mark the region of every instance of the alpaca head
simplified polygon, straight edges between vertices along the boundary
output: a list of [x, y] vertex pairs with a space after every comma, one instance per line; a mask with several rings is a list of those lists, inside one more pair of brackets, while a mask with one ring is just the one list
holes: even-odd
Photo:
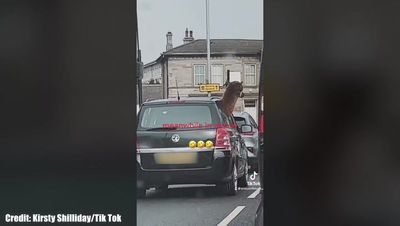
[[243, 82], [233, 81], [234, 82], [230, 82], [227, 87], [225, 92], [229, 94], [229, 95], [233, 95], [235, 97], [244, 97], [243, 88]]

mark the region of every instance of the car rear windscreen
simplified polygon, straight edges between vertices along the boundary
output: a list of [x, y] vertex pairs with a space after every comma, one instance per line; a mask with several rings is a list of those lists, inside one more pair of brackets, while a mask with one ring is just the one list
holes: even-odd
[[139, 129], [161, 128], [166, 127], [176, 127], [179, 129], [183, 129], [188, 128], [208, 125], [217, 123], [218, 117], [216, 111], [216, 109], [209, 105], [191, 104], [168, 104], [166, 105], [153, 105], [143, 106], [142, 110], [139, 117]]

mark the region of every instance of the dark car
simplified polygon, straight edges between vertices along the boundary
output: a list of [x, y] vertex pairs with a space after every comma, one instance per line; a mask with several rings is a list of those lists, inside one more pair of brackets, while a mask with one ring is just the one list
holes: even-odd
[[143, 104], [138, 115], [137, 134], [137, 186], [138, 196], [145, 196], [147, 188], [166, 188], [172, 184], [216, 184], [226, 195], [235, 195], [238, 187], [247, 187], [247, 154], [245, 145], [232, 115], [225, 115], [217, 104], [218, 99], [208, 98], [189, 98], [180, 100], [174, 100], [168, 99], [151, 101]]

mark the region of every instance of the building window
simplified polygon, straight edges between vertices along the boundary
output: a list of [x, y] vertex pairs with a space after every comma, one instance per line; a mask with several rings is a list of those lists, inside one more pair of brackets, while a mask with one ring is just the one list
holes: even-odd
[[212, 65], [211, 72], [211, 77], [212, 83], [217, 83], [221, 85], [222, 86], [224, 82], [223, 79], [224, 81], [223, 65]]
[[244, 72], [245, 77], [244, 79], [245, 81], [245, 85], [256, 85], [256, 65], [254, 64], [245, 64], [245, 69], [244, 67], [245, 74]]
[[194, 85], [204, 84], [205, 82], [205, 65], [194, 65]]

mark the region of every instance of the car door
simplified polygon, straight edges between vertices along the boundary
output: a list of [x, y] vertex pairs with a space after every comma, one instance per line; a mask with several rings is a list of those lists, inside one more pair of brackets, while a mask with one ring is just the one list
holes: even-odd
[[245, 169], [247, 161], [247, 152], [244, 141], [240, 134], [239, 129], [233, 116], [232, 114], [229, 118], [229, 121], [233, 128], [233, 130], [235, 134], [237, 137], [237, 146], [239, 154], [238, 157], [237, 161], [238, 163], [238, 170], [241, 174], [245, 172]]
[[254, 119], [253, 119], [251, 115], [249, 115], [250, 125], [251, 125], [253, 129], [253, 133], [254, 132], [252, 137], [255, 142], [256, 146], [255, 149], [255, 153], [253, 153], [257, 156], [259, 148], [259, 142], [258, 144], [259, 140], [258, 142], [259, 137], [258, 130], [258, 126]]
[[258, 132], [258, 126], [254, 119], [253, 119], [251, 115], [249, 115], [250, 123], [252, 126], [254, 131], [257, 132]]

